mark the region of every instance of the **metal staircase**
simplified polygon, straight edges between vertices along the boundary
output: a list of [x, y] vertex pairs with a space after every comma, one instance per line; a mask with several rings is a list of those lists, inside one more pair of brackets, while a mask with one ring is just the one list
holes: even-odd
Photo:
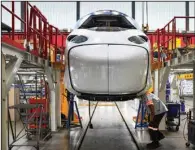
[[[194, 31], [180, 32], [177, 26], [177, 25], [179, 21], [181, 26], [181, 20], [185, 23], [183, 27], [185, 29], [187, 29], [187, 25], [185, 21], [189, 20], [194, 22], [195, 18], [195, 16], [188, 17], [186, 16], [182, 17], [176, 16], [178, 17], [175, 17], [169, 22], [161, 29], [157, 29], [150, 37], [152, 51], [151, 49], [151, 58], [152, 70], [160, 69], [161, 68], [167, 66], [173, 67], [185, 64], [191, 64], [195, 57], [195, 29], [193, 29]], [[162, 57], [165, 56], [167, 57]]]

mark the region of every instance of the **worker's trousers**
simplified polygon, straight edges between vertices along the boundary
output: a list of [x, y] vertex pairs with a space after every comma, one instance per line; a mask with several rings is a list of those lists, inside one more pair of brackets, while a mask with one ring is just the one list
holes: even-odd
[[164, 138], [164, 135], [160, 132], [158, 128], [159, 128], [159, 125], [162, 119], [165, 114], [166, 113], [162, 113], [162, 114], [155, 115], [153, 119], [149, 124], [149, 128], [148, 126], [150, 138], [152, 141], [158, 141], [162, 139], [163, 136]]

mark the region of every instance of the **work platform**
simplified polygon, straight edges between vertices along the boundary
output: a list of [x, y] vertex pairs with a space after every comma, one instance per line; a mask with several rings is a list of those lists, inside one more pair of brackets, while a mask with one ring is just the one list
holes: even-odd
[[188, 52], [189, 53], [184, 54], [180, 54], [180, 52], [177, 48], [176, 50], [178, 55], [177, 57], [170, 60], [169, 60], [167, 64], [168, 64], [168, 66], [172, 67], [176, 67], [184, 65], [193, 65], [193, 61], [195, 61], [195, 49]]

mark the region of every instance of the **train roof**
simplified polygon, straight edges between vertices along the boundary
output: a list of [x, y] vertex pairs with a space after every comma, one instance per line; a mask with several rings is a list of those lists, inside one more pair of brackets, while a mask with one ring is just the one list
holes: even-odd
[[[92, 26], [93, 25], [89, 26], [89, 23], [92, 24], [92, 22], [97, 21], [97, 17], [99, 19], [98, 21], [101, 22], [105, 21], [114, 22], [114, 21], [120, 23], [119, 27], [120, 26], [122, 25], [120, 24], [124, 24], [121, 26], [127, 28], [132, 29], [136, 29], [141, 30], [139, 26], [135, 20], [127, 15], [121, 12], [114, 10], [100, 10], [93, 12], [86, 15], [79, 19], [76, 24], [74, 28], [76, 29], [88, 27], [87, 26], [91, 27]], [[93, 26], [94, 27], [97, 25], [95, 24]], [[115, 25], [116, 26], [117, 26], [116, 22]], [[114, 20], [115, 19], [117, 20]]]

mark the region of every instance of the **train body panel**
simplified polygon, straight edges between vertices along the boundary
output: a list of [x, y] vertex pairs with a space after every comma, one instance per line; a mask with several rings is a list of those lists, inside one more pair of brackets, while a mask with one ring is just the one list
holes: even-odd
[[148, 88], [151, 84], [150, 59], [150, 44], [147, 37], [136, 25], [135, 21], [128, 20], [124, 14], [117, 14], [110, 10], [110, 14], [106, 13], [93, 14], [86, 17], [84, 22], [82, 18], [77, 24], [77, 28], [71, 32], [67, 39], [66, 62], [65, 80], [67, 88], [69, 91], [81, 98], [89, 100], [108, 101], [127, 100], [132, 99], [140, 95], [145, 93]]

